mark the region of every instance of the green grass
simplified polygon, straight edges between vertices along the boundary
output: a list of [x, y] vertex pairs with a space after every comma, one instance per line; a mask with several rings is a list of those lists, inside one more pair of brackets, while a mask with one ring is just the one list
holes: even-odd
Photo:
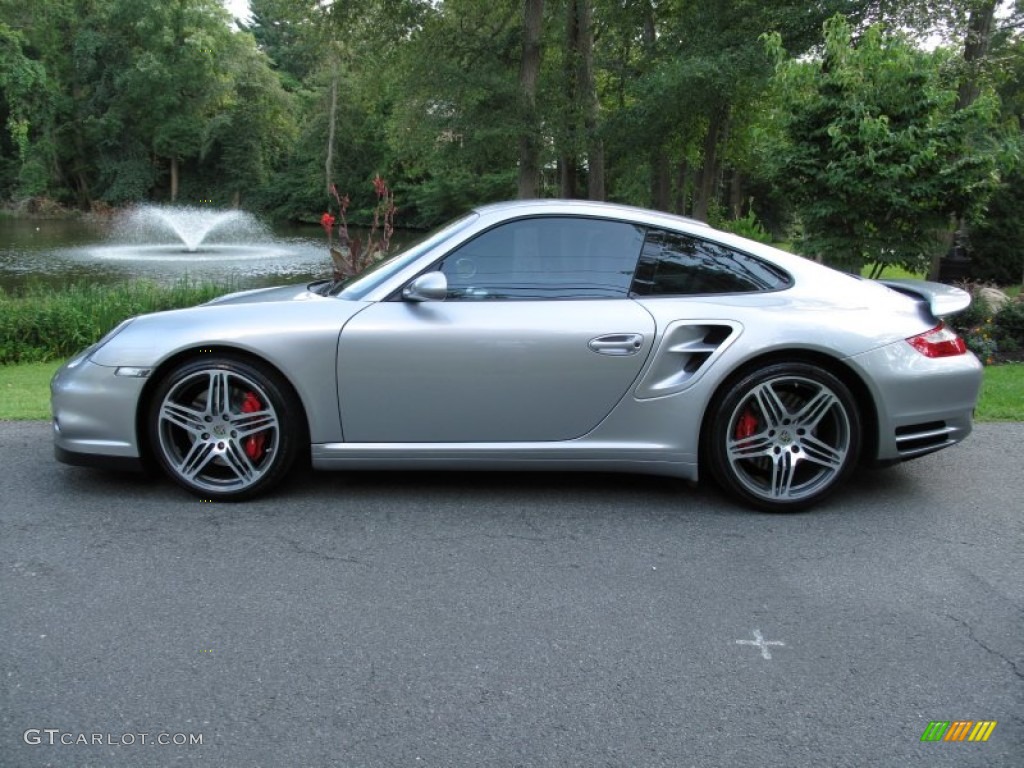
[[[884, 268], [880, 278], [885, 279], [904, 279], [908, 278], [917, 279], [925, 279], [927, 276], [922, 273], [916, 273], [908, 271], [898, 266], [888, 266]], [[865, 267], [862, 271], [862, 276], [866, 277], [870, 274], [872, 267]]]
[[61, 363], [52, 362], [48, 363], [33, 363], [14, 365], [0, 365], [0, 420], [45, 420], [50, 418], [49, 395], [49, 381]]
[[986, 367], [982, 392], [976, 414], [977, 421], [1024, 421], [1024, 362]]
[[95, 342], [124, 319], [138, 314], [187, 307], [202, 303], [232, 290], [230, 285], [197, 282], [186, 277], [173, 284], [165, 286], [146, 281], [136, 281], [110, 286], [90, 284], [70, 284], [57, 291], [44, 285], [33, 285], [11, 292], [0, 289], [0, 364], [46, 362], [69, 357], [79, 350]]
[[[45, 420], [50, 418], [49, 401], [49, 381], [59, 364], [53, 362], [10, 365], [0, 365], [0, 420]], [[991, 366], [985, 367], [983, 388], [976, 415], [977, 421], [1024, 421], [1024, 363]]]

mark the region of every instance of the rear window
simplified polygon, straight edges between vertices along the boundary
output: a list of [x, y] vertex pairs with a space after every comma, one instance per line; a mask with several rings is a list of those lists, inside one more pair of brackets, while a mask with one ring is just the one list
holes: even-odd
[[633, 294], [643, 296], [666, 296], [758, 292], [782, 289], [791, 285], [791, 277], [780, 268], [742, 252], [720, 244], [689, 235], [652, 229], [647, 235], [633, 283]]

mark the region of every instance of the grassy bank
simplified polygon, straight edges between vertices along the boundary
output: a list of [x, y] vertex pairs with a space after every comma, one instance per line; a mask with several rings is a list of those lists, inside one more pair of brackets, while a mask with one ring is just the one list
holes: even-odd
[[[51, 362], [0, 366], [0, 420], [19, 420], [46, 419], [50, 418], [48, 382], [61, 363]], [[984, 373], [984, 384], [976, 415], [977, 421], [1024, 421], [1024, 364], [1007, 364], [986, 367]]]
[[70, 284], [57, 293], [50, 287], [35, 284], [13, 292], [0, 290], [0, 364], [44, 362], [66, 358], [96, 341], [125, 318], [142, 313], [187, 307], [207, 301], [233, 289], [230, 285], [201, 282], [185, 278], [169, 286], [146, 281], [137, 281], [111, 286], [91, 284]]

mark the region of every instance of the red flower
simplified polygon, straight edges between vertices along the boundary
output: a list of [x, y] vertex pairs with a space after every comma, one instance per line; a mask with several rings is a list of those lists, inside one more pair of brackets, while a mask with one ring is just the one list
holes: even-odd
[[328, 235], [332, 234], [333, 227], [336, 220], [335, 217], [328, 212], [325, 212], [320, 219], [320, 224]]

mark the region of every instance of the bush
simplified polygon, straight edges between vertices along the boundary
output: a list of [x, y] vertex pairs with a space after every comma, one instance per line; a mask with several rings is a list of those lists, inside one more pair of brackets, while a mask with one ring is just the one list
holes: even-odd
[[752, 207], [743, 218], [732, 220], [726, 220], [710, 223], [718, 228], [745, 238], [767, 244], [772, 242], [772, 237], [757, 218]]
[[1024, 300], [1018, 299], [1005, 305], [992, 319], [993, 336], [998, 346], [999, 355], [1004, 359], [1020, 359], [1024, 350]]
[[231, 290], [229, 286], [183, 279], [172, 285], [164, 286], [142, 280], [113, 286], [102, 286], [94, 284], [71, 284], [56, 294], [51, 288], [33, 284], [10, 294], [0, 289], [0, 364], [49, 361], [68, 357], [98, 340], [124, 319], [142, 313], [187, 307], [204, 302]]
[[950, 318], [949, 325], [955, 329], [958, 333], [965, 334], [972, 328], [988, 323], [991, 319], [992, 310], [984, 299], [979, 296], [979, 290], [985, 286], [964, 283], [957, 286], [971, 294], [972, 302], [968, 308]]
[[967, 246], [970, 259], [970, 274], [973, 280], [991, 282], [1003, 285], [1010, 285], [1020, 282], [1024, 268], [1024, 219], [1020, 215], [1021, 207], [1024, 203], [1024, 171], [1015, 170], [990, 200], [983, 218], [970, 226]]
[[982, 285], [962, 285], [973, 295], [973, 301], [968, 309], [950, 318], [949, 325], [961, 335], [969, 348], [986, 364], [1019, 360], [1024, 352], [1024, 301], [1019, 298], [1005, 305], [998, 311], [994, 311], [979, 294]]

